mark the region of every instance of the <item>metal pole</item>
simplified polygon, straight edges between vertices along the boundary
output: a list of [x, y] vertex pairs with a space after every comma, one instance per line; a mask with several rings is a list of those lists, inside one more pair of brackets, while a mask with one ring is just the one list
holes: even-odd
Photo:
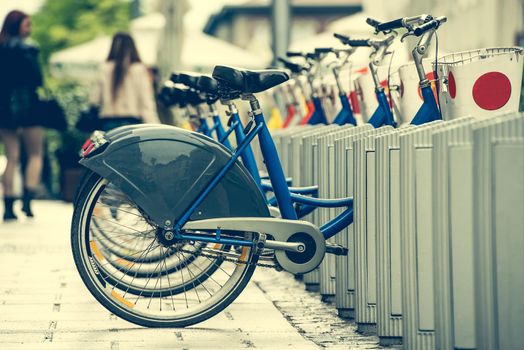
[[133, 19], [137, 18], [141, 16], [141, 7], [140, 0], [132, 0], [131, 9], [131, 16]]
[[289, 47], [291, 28], [291, 19], [290, 0], [272, 0], [272, 38], [273, 60], [273, 65], [277, 64], [276, 58], [279, 56], [284, 56]]
[[166, 18], [165, 27], [161, 36], [160, 44], [158, 48], [159, 50], [157, 54], [158, 60], [158, 67], [160, 71], [160, 76], [162, 81], [168, 78], [174, 69], [180, 69], [182, 64], [181, 60], [181, 56], [183, 49], [183, 39], [184, 33], [183, 22], [183, 18], [188, 9], [188, 4], [187, 0], [162, 0], [162, 12]]

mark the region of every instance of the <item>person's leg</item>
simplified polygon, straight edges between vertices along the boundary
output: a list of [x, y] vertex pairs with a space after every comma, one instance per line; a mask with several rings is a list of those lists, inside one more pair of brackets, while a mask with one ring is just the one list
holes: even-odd
[[22, 136], [27, 154], [27, 165], [25, 173], [24, 184], [23, 206], [22, 210], [30, 217], [34, 217], [30, 205], [40, 181], [43, 160], [44, 130], [40, 127], [22, 128]]
[[13, 220], [17, 218], [13, 210], [13, 204], [15, 200], [14, 193], [14, 179], [20, 155], [20, 146], [19, 137], [16, 129], [0, 129], [0, 138], [4, 145], [7, 161], [6, 167], [2, 179], [4, 198], [4, 220]]

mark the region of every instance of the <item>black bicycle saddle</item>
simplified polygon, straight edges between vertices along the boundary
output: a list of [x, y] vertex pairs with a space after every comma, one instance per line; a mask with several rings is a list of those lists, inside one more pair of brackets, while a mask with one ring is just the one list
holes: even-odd
[[163, 86], [159, 94], [159, 97], [163, 104], [167, 106], [173, 106], [177, 105], [181, 107], [185, 107], [188, 103], [187, 98], [187, 93], [189, 90], [184, 88], [184, 89], [171, 86]]
[[218, 82], [212, 77], [207, 75], [203, 75], [198, 78], [196, 85], [196, 89], [204, 93], [209, 94], [217, 94], [218, 92]]
[[173, 73], [170, 78], [170, 79], [173, 83], [177, 83], [185, 85], [191, 88], [195, 89], [196, 87], [197, 82], [200, 76], [196, 74], [188, 72], [179, 73]]
[[[288, 80], [289, 78], [288, 74], [284, 71], [271, 69], [272, 70], [258, 70], [256, 71], [240, 69], [226, 66], [215, 66], [212, 76], [218, 81], [219, 85], [222, 85], [227, 89], [240, 92], [242, 94], [251, 94], [261, 92], [267, 90]], [[224, 88], [220, 86], [221, 90]]]

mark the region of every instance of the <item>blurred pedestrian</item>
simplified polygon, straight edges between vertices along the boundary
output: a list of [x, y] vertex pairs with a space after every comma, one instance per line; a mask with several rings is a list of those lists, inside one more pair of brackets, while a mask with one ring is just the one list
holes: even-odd
[[23, 205], [22, 210], [28, 217], [33, 217], [31, 206], [31, 201], [39, 184], [42, 166], [44, 133], [37, 116], [34, 112], [38, 99], [37, 90], [43, 83], [42, 75], [38, 60], [39, 49], [29, 39], [31, 32], [31, 22], [28, 15], [18, 10], [13, 10], [7, 14], [0, 33], [0, 138], [4, 143], [7, 160], [7, 164], [2, 180], [4, 199], [4, 220], [16, 220], [17, 217], [13, 209], [15, 198], [13, 184], [16, 170], [20, 157], [20, 143], [23, 142], [27, 155], [27, 162], [24, 179]]
[[114, 35], [110, 51], [107, 60], [101, 67], [98, 79], [92, 91], [90, 102], [99, 107], [100, 127], [104, 132], [120, 126], [144, 123], [160, 123], [157, 113], [154, 95], [152, 77], [147, 68], [141, 61], [133, 39], [129, 34], [120, 32]]

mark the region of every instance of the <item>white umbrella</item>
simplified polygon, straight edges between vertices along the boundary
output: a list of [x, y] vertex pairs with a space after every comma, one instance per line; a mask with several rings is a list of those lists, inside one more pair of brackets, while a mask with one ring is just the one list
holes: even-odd
[[347, 16], [334, 21], [326, 27], [330, 31], [351, 34], [356, 34], [369, 35], [373, 34], [374, 30], [371, 26], [366, 23], [366, 19], [370, 16], [363, 12], [360, 12], [353, 15]]
[[189, 69], [202, 70], [208, 70], [216, 65], [227, 65], [246, 68], [261, 69], [267, 66], [269, 62], [239, 47], [201, 32], [195, 32], [193, 33], [188, 33], [187, 39], [184, 42], [184, 49], [182, 53], [182, 62], [185, 67]]
[[104, 61], [107, 57], [111, 43], [111, 38], [106, 36], [95, 39], [86, 43], [69, 48], [58, 52], [52, 55], [50, 59], [50, 66], [51, 74], [57, 77], [69, 77], [81, 80], [89, 80], [93, 79], [100, 63]]

